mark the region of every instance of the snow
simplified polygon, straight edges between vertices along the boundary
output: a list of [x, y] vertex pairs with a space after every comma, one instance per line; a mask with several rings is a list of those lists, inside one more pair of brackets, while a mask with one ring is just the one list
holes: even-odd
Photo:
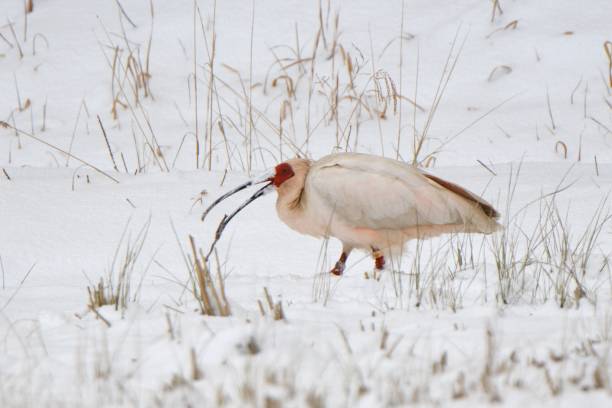
[[[320, 25], [318, 4], [285, 2], [198, 1], [194, 21], [194, 2], [152, 2], [142, 0], [119, 2], [136, 27], [129, 23], [115, 2], [34, 1], [34, 11], [24, 16], [22, 0], [4, 0], [0, 27], [0, 120], [8, 124], [0, 133], [0, 407], [17, 406], [375, 406], [404, 405], [606, 406], [610, 404], [612, 367], [609, 361], [612, 300], [610, 205], [607, 200], [612, 184], [612, 98], [604, 42], [610, 39], [611, 2], [598, 0], [583, 4], [570, 1], [499, 1], [503, 13], [491, 20], [491, 1], [322, 2], [323, 37], [312, 54]], [[297, 235], [276, 218], [273, 193], [253, 203], [231, 222], [216, 248], [232, 316], [201, 316], [184, 257], [190, 257], [189, 236], [206, 252], [220, 219], [250, 195], [246, 191], [223, 202], [201, 223], [201, 213], [220, 194], [299, 152], [315, 159], [337, 150], [360, 151], [412, 160], [414, 127], [422, 133], [434, 112], [419, 159], [434, 174], [478, 193], [499, 208], [507, 232], [489, 236], [459, 235], [414, 243], [379, 276], [373, 276], [371, 258], [354, 252], [341, 279], [327, 274], [339, 254], [341, 244]], [[118, 271], [132, 253], [128, 306], [88, 309], [88, 290], [102, 279], [118, 284]], [[136, 100], [126, 64], [145, 67], [150, 35], [150, 97], [139, 87]], [[267, 308], [264, 287], [283, 308], [284, 321], [261, 315], [258, 300]], [[214, 87], [209, 87], [212, 32], [215, 36]], [[423, 106], [423, 111], [389, 95], [392, 89]], [[332, 112], [336, 74], [339, 82], [337, 118]], [[282, 75], [290, 76], [296, 95], [289, 94]], [[436, 89], [448, 80], [436, 111]], [[116, 119], [110, 109], [116, 96], [126, 107], [118, 106]], [[353, 68], [351, 79], [343, 53], [348, 54]], [[511, 258], [499, 268], [503, 248]], [[217, 261], [209, 263], [216, 278]]]

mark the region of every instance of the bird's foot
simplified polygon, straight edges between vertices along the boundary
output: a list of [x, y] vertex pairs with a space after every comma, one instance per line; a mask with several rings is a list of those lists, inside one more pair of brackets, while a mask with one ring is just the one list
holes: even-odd
[[337, 261], [335, 265], [331, 270], [330, 273], [336, 275], [336, 276], [340, 276], [343, 274], [345, 267], [345, 263], [341, 261]]
[[378, 250], [374, 250], [372, 255], [373, 255], [375, 262], [375, 266], [376, 270], [381, 271], [385, 268], [385, 260], [384, 256], [382, 252]]
[[343, 273], [345, 268], [345, 264], [348, 257], [348, 253], [343, 251], [339, 259], [336, 263], [334, 267], [330, 272], [330, 273], [335, 275], [340, 277]]

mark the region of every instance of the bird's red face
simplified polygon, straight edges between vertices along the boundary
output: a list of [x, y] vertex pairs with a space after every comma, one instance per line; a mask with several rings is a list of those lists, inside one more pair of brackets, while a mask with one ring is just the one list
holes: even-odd
[[280, 187], [284, 182], [294, 176], [294, 172], [291, 166], [287, 163], [281, 163], [275, 167], [275, 174], [270, 180], [276, 187]]

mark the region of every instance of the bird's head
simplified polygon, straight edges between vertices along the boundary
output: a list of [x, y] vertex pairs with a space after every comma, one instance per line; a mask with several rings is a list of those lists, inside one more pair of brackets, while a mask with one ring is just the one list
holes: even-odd
[[293, 158], [279, 164], [268, 174], [268, 180], [276, 189], [280, 196], [286, 195], [291, 196], [298, 194], [303, 188], [305, 183], [305, 179], [310, 169], [311, 161], [307, 159], [299, 158]]
[[295, 173], [291, 165], [287, 162], [284, 162], [277, 165], [274, 170], [274, 175], [269, 178], [272, 184], [278, 188], [286, 181], [291, 178], [295, 175]]

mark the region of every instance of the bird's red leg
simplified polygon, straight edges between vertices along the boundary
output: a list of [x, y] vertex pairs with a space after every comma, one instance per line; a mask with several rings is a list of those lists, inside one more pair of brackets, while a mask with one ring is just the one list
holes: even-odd
[[345, 266], [346, 261], [348, 257], [348, 253], [347, 252], [343, 250], [339, 259], [336, 263], [334, 267], [334, 268], [329, 272], [337, 276], [341, 276], [343, 273]]
[[383, 270], [385, 265], [385, 259], [383, 254], [380, 250], [376, 248], [372, 248], [372, 256], [374, 257], [375, 261], [375, 268], [378, 270]]

